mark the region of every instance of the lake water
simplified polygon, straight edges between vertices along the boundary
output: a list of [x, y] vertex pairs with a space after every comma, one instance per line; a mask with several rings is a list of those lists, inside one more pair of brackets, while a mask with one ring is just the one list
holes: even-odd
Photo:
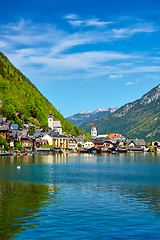
[[[129, 153], [131, 154], [107, 155], [74, 154], [58, 155], [37, 155], [25, 157], [0, 157], [0, 239], [34, 240], [63, 239], [150, 239], [160, 239], [160, 155], [151, 154]], [[17, 164], [21, 164], [21, 168], [17, 169]]]

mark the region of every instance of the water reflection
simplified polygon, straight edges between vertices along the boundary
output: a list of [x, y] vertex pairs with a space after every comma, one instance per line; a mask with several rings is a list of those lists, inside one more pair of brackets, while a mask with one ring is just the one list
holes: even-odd
[[[53, 185], [51, 186], [44, 185], [31, 183], [9, 182], [0, 182], [0, 239], [7, 239], [12, 238], [14, 234], [19, 232], [19, 231], [23, 230], [27, 227], [31, 227], [35, 226], [35, 223], [38, 224], [37, 218], [41, 216], [42, 209], [45, 207], [45, 202], [50, 196], [52, 193], [52, 203], [57, 201], [57, 195], [60, 189], [59, 187]], [[36, 212], [36, 219], [34, 216]]]
[[116, 161], [121, 162], [131, 161], [136, 162], [156, 162], [160, 162], [160, 154], [150, 153], [138, 153], [133, 152], [125, 154], [121, 153], [117, 154], [111, 154], [107, 153], [92, 155], [94, 154], [82, 153], [84, 154], [70, 153], [55, 154], [49, 155], [42, 155], [22, 156], [18, 157], [12, 156], [4, 157], [0, 157], [0, 165], [22, 164], [27, 164], [44, 163], [48, 164], [57, 163], [80, 162], [90, 162], [88, 163], [99, 161], [112, 162]]
[[[73, 239], [81, 239], [85, 237], [87, 239], [129, 239], [134, 238], [145, 239], [150, 238], [154, 228], [154, 235], [151, 239], [159, 239], [160, 229], [160, 155], [144, 154], [123, 154], [115, 155], [105, 154], [101, 155], [83, 154], [41, 155], [25, 157], [9, 157], [0, 159], [0, 239], [7, 239], [18, 236], [18, 239], [60, 239], [64, 238]], [[21, 169], [17, 170], [16, 165], [21, 164]], [[41, 231], [41, 238], [37, 235]], [[25, 235], [22, 234], [22, 230]]]

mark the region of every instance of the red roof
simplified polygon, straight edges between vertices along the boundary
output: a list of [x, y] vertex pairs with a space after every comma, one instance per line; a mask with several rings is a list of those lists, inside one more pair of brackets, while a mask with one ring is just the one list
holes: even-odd
[[108, 136], [109, 139], [119, 138], [123, 138], [125, 137], [120, 134], [111, 134], [109, 135]]

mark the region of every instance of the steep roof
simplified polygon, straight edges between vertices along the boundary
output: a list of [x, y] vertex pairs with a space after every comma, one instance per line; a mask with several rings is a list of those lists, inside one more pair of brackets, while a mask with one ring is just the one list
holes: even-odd
[[40, 136], [38, 135], [43, 135], [43, 136], [47, 135], [51, 135], [47, 132], [43, 132], [45, 133], [34, 133], [34, 135], [32, 135], [36, 138]]
[[53, 121], [53, 127], [55, 127], [58, 128], [56, 127], [62, 128], [61, 123], [60, 121]]
[[10, 129], [18, 130], [19, 129], [19, 125], [17, 124], [11, 124], [10, 127]]
[[107, 136], [109, 137], [107, 138], [112, 139], [117, 139], [121, 138], [125, 139], [125, 137], [120, 134], [111, 134]]

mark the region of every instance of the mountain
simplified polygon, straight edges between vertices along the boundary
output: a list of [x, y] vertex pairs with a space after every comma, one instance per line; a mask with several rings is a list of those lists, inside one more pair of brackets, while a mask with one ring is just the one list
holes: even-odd
[[74, 124], [78, 127], [83, 124], [86, 123], [92, 122], [93, 120], [93, 112], [96, 120], [104, 117], [118, 109], [119, 108], [110, 109], [112, 108], [100, 108], [92, 111], [86, 111], [75, 114], [67, 118], [67, 120]]
[[0, 117], [6, 117], [16, 123], [22, 126], [22, 122], [18, 119], [17, 113], [19, 113], [22, 119], [26, 119], [38, 126], [43, 127], [48, 127], [48, 115], [51, 110], [55, 120], [60, 120], [62, 125], [63, 131], [67, 133], [71, 133], [71, 134], [76, 136], [85, 133], [81, 130], [64, 118], [56, 109], [40, 92], [31, 82], [28, 78], [27, 78], [17, 69], [12, 65], [8, 59], [4, 54], [0, 52]]
[[[108, 130], [112, 133], [119, 133], [129, 138], [143, 138], [147, 141], [148, 140], [149, 142], [152, 137], [154, 141], [155, 140], [160, 141], [160, 85], [154, 88], [139, 99], [133, 102], [126, 104], [111, 114], [95, 122], [98, 134], [105, 134]], [[91, 123], [87, 123], [80, 126], [80, 128], [90, 133], [91, 129]]]

